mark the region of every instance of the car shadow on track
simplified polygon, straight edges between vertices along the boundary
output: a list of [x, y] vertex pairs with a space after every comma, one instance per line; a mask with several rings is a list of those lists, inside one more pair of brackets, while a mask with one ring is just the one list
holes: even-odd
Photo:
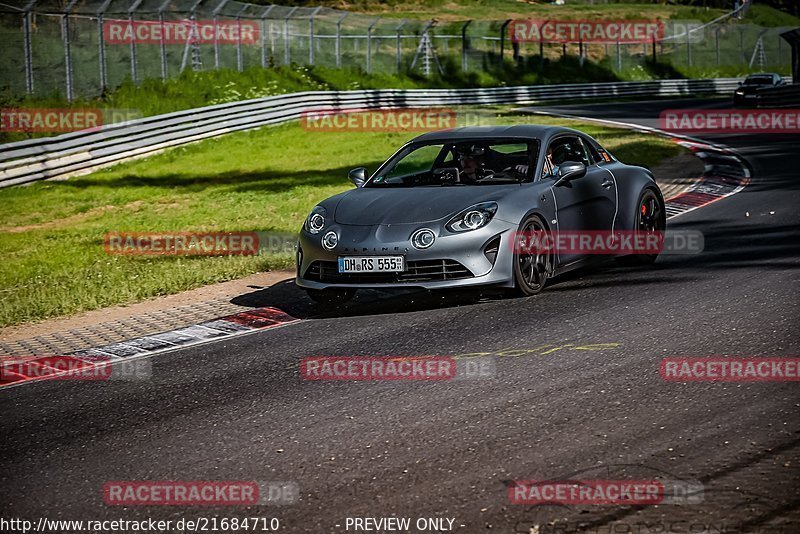
[[[351, 302], [333, 307], [322, 306], [315, 303], [291, 280], [285, 280], [274, 285], [234, 297], [231, 302], [236, 305], [254, 308], [263, 307], [274, 307], [300, 319], [318, 319], [404, 313], [465, 306], [476, 306], [501, 300], [514, 300], [527, 298], [516, 295], [509, 289], [487, 287], [479, 288], [444, 289], [432, 291], [421, 289], [380, 290], [376, 289], [364, 289], [358, 291]], [[551, 293], [571, 292], [634, 285], [640, 286], [684, 283], [694, 277], [677, 276], [657, 267], [640, 268], [620, 267], [611, 261], [606, 264], [595, 265], [566, 273], [549, 281], [541, 296]], [[533, 305], [537, 296], [527, 297]]]

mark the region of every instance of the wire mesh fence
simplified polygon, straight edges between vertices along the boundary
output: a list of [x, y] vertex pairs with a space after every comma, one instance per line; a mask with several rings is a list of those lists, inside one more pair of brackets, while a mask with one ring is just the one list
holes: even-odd
[[759, 70], [787, 68], [792, 53], [779, 35], [790, 28], [767, 28], [740, 23], [736, 12], [705, 25], [688, 21], [666, 21], [652, 39], [598, 39], [560, 35], [548, 37], [544, 25], [535, 39], [522, 38], [514, 30], [516, 20], [438, 22], [377, 17], [323, 8], [256, 5], [230, 0], [25, 0], [12, 4], [0, 1], [0, 34], [3, 56], [0, 66], [2, 91], [11, 97], [61, 95], [70, 99], [95, 96], [128, 80], [138, 83], [147, 78], [169, 79], [186, 70], [236, 69], [301, 64], [358, 68], [371, 73], [417, 72], [427, 75], [445, 75], [449, 70], [484, 71], [508, 61], [551, 60], [567, 55], [595, 61], [615, 72], [624, 71], [653, 61], [676, 68], [696, 66], [740, 66]]

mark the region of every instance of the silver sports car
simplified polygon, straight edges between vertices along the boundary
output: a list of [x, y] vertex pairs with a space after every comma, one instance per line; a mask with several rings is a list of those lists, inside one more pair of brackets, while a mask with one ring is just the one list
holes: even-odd
[[[540, 232], [662, 232], [666, 224], [663, 198], [651, 172], [643, 167], [627, 165], [617, 160], [595, 140], [582, 132], [562, 127], [519, 125], [515, 126], [471, 127], [422, 134], [403, 146], [367, 179], [365, 168], [350, 170], [349, 177], [358, 187], [326, 199], [313, 208], [300, 231], [297, 259], [297, 282], [316, 302], [333, 303], [347, 301], [358, 288], [449, 288], [481, 285], [515, 289], [524, 296], [539, 293], [549, 278], [585, 264], [598, 256], [567, 249], [514, 246], [518, 236]], [[656, 260], [656, 252], [626, 257], [636, 263], [650, 263]]]

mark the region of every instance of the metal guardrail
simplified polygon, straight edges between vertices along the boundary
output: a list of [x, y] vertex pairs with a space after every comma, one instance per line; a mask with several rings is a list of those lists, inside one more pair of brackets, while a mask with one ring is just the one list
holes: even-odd
[[0, 145], [0, 188], [46, 179], [61, 178], [90, 172], [125, 160], [144, 156], [172, 147], [234, 132], [298, 119], [304, 111], [324, 109], [367, 109], [504, 104], [531, 104], [551, 100], [639, 97], [654, 97], [732, 94], [739, 80], [734, 78], [702, 80], [670, 80], [464, 89], [443, 89], [377, 90], [334, 92], [302, 92], [192, 109], [105, 126], [99, 129], [73, 132], [54, 137], [33, 139]]

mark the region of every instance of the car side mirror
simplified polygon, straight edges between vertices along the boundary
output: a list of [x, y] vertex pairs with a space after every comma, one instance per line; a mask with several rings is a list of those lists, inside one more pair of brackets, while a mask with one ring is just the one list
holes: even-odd
[[559, 186], [566, 185], [572, 180], [579, 178], [585, 175], [587, 171], [586, 166], [580, 162], [566, 161], [559, 166], [559, 171], [558, 178], [554, 185]]
[[739, 81], [737, 85], [740, 87], [744, 84], [743, 83], [742, 81]]
[[366, 181], [366, 168], [362, 167], [358, 167], [349, 171], [348, 176], [351, 182], [355, 184], [357, 188], [363, 187]]

